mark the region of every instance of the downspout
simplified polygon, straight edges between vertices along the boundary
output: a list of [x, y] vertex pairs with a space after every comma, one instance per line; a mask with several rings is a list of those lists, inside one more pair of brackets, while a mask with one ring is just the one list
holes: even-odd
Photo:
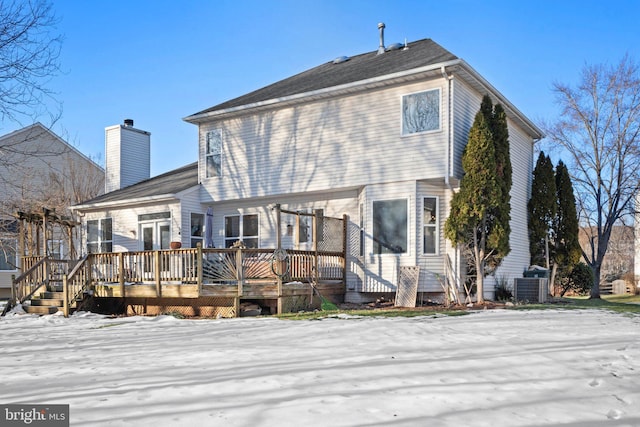
[[[447, 128], [448, 136], [448, 141], [446, 145], [445, 155], [446, 157], [445, 161], [446, 167], [445, 175], [444, 179], [446, 188], [450, 191], [450, 195], [453, 196], [454, 190], [450, 182], [452, 160], [451, 159], [453, 151], [454, 141], [454, 126], [453, 121], [454, 117], [453, 108], [453, 92], [454, 88], [453, 81], [454, 77], [453, 74], [447, 74], [444, 65], [441, 65], [441, 72], [442, 76], [447, 82], [447, 107], [449, 119]], [[451, 263], [454, 269], [453, 274], [460, 281], [459, 270], [460, 256], [459, 247], [454, 248], [454, 262]], [[460, 283], [456, 283], [457, 288]]]
[[453, 74], [449, 75], [446, 73], [445, 66], [441, 65], [441, 72], [443, 77], [448, 83], [447, 93], [448, 113], [449, 117], [448, 126], [448, 142], [446, 146], [445, 155], [446, 159], [445, 160], [446, 167], [445, 176], [445, 185], [453, 192], [450, 182], [451, 159], [451, 155], [453, 144], [453, 138], [454, 134], [453, 125], [453, 112], [452, 108], [453, 88]]

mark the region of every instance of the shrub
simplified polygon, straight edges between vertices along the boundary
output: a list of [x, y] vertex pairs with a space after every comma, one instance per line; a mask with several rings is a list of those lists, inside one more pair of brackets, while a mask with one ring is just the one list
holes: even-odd
[[495, 299], [498, 301], [509, 301], [513, 299], [513, 294], [508, 284], [508, 279], [502, 277], [497, 278], [497, 283], [495, 289]]
[[594, 281], [593, 272], [591, 268], [587, 265], [583, 263], [578, 263], [571, 271], [568, 277], [567, 287], [572, 290], [579, 294], [588, 294], [592, 287]]

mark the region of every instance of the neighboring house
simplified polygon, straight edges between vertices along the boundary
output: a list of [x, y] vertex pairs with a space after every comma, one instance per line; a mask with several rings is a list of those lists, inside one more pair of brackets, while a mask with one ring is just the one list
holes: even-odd
[[[85, 243], [88, 251], [123, 251], [166, 248], [169, 241], [178, 240], [188, 248], [202, 241], [205, 212], [212, 207], [214, 246], [227, 248], [239, 239], [249, 246], [276, 248], [277, 235], [274, 205], [293, 212], [316, 212], [332, 217], [348, 216], [347, 301], [360, 302], [396, 291], [399, 266], [421, 266], [418, 292], [436, 294], [442, 292], [440, 282], [450, 258], [454, 276], [464, 276], [460, 254], [442, 235], [452, 196], [463, 174], [461, 158], [473, 120], [486, 93], [507, 111], [513, 176], [511, 199], [511, 251], [496, 274], [509, 280], [520, 277], [529, 264], [526, 205], [529, 198], [534, 142], [543, 136], [540, 130], [468, 64], [429, 39], [384, 48], [381, 36], [381, 49], [348, 58], [344, 56], [250, 93], [199, 112], [183, 119], [199, 127], [197, 163], [107, 194], [76, 206], [88, 231]], [[288, 249], [310, 249], [309, 223], [301, 216], [281, 224], [282, 245]], [[492, 298], [493, 286], [487, 286], [487, 297]], [[107, 153], [107, 176], [111, 175]]]
[[[104, 190], [104, 169], [40, 123], [34, 124], [0, 137], [0, 241], [0, 298], [10, 297], [11, 275], [17, 276], [21, 273], [19, 259], [21, 246], [27, 255], [42, 255], [46, 253], [49, 257], [64, 258], [74, 255], [71, 238], [53, 225], [48, 229], [46, 237], [42, 236], [41, 219], [45, 208], [49, 221], [70, 215], [67, 207], [89, 197], [94, 197]], [[19, 221], [15, 218], [18, 211], [33, 221], [22, 245], [18, 243], [19, 231]]]
[[[615, 280], [622, 279], [628, 279], [628, 276], [634, 272], [635, 245], [634, 244], [634, 227], [625, 225], [616, 225], [612, 229], [606, 253], [601, 266], [601, 273], [600, 275], [602, 283], [609, 283]], [[596, 232], [595, 227], [590, 230], [588, 227], [581, 227], [579, 231], [579, 241], [582, 249], [586, 254], [591, 254], [591, 246], [590, 241], [592, 236], [596, 236]], [[597, 242], [593, 242], [597, 247]]]

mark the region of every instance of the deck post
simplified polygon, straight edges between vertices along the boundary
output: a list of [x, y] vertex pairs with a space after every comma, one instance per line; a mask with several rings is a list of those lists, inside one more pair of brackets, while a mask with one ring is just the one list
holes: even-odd
[[161, 297], [162, 292], [161, 291], [161, 280], [160, 273], [161, 275], [160, 260], [160, 251], [158, 250], [157, 249], [154, 253], [155, 278], [156, 284], [156, 293], [158, 298]]
[[69, 318], [69, 295], [68, 280], [68, 276], [65, 274], [63, 277], [63, 314], [65, 318]]
[[202, 294], [203, 278], [203, 258], [202, 243], [198, 241], [197, 245], [196, 266], [196, 271], [197, 277], [196, 279], [197, 283], [197, 287], [198, 297]]
[[281, 208], [280, 204], [276, 204], [275, 208], [276, 212], [276, 247], [277, 249], [281, 249], [281, 238], [282, 240], [281, 233]]
[[243, 269], [243, 253], [241, 248], [236, 249], [236, 279], [238, 287], [237, 291], [238, 297], [242, 297], [243, 295], [244, 274]]
[[17, 293], [15, 281], [15, 274], [12, 274], [11, 277], [11, 300], [14, 304], [17, 303], [17, 299], [16, 297]]
[[243, 264], [243, 253], [240, 247], [236, 251], [236, 273], [237, 291], [237, 295], [234, 299], [235, 311], [236, 317], [240, 317], [240, 301], [243, 294], [244, 279]]
[[342, 257], [343, 283], [346, 289], [347, 285], [347, 246], [348, 222], [349, 218], [347, 214], [343, 214], [343, 252]]
[[319, 273], [318, 246], [317, 241], [318, 237], [317, 233], [318, 213], [316, 209], [312, 218], [312, 245], [314, 253], [314, 262], [313, 266], [314, 274], [314, 280], [316, 286], [319, 282]]
[[119, 251], [118, 255], [119, 273], [119, 281], [121, 293], [121, 297], [124, 298], [125, 296], [125, 279], [124, 258], [124, 253]]

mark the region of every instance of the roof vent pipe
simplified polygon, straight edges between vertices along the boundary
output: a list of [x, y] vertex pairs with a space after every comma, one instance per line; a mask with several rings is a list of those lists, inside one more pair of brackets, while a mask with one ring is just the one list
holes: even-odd
[[380, 36], [379, 47], [377, 52], [378, 56], [379, 54], [383, 54], [385, 52], [384, 39], [384, 32], [385, 24], [383, 23], [378, 23], [379, 34]]
[[125, 119], [124, 122], [124, 126], [129, 127], [133, 127], [134, 125], [134, 120], [132, 119]]

